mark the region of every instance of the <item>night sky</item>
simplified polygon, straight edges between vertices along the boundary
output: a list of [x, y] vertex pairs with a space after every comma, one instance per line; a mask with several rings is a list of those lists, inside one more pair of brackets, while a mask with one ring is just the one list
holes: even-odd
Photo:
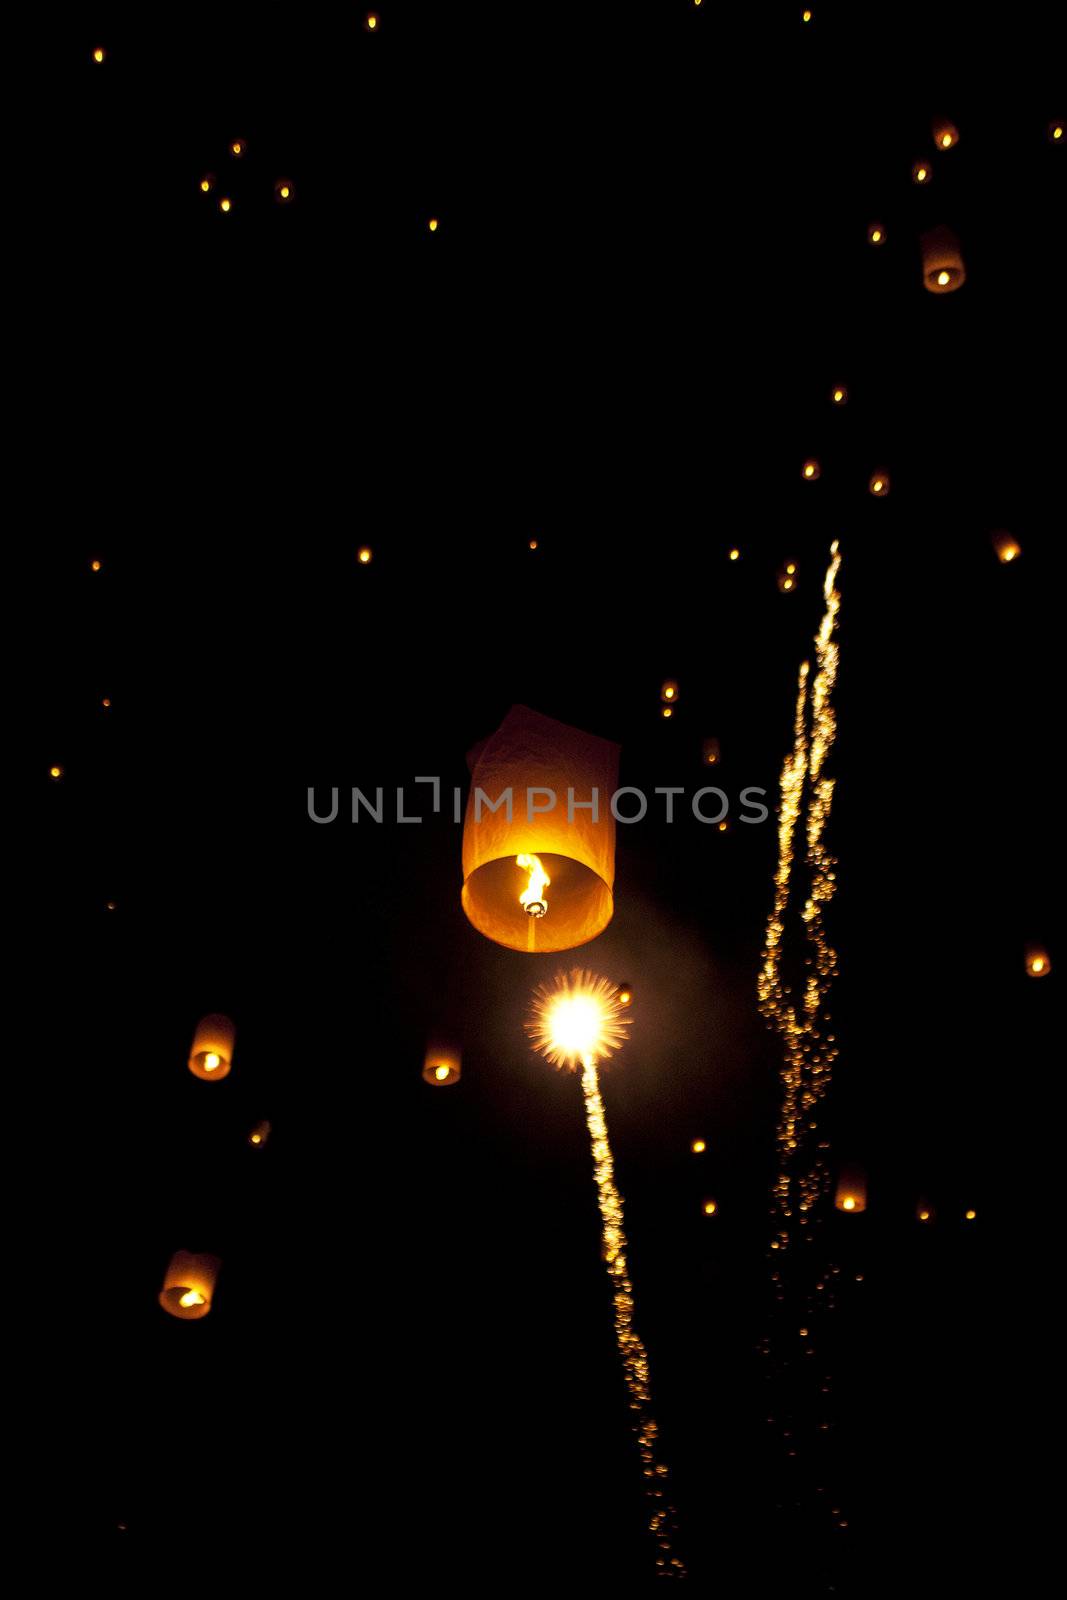
[[[18, 391], [31, 572], [12, 601], [35, 715], [27, 786], [42, 841], [33, 863], [43, 1117], [36, 1134], [42, 1269], [58, 1301], [34, 1474], [55, 1547], [86, 1554], [86, 1572], [141, 1594], [167, 1571], [198, 1586], [276, 1578], [293, 1593], [520, 1590], [530, 1584], [638, 1593], [655, 1580], [619, 1363], [578, 1079], [534, 1056], [522, 1028], [534, 985], [578, 964], [634, 990], [631, 1040], [602, 1073], [636, 1297], [689, 1584], [725, 1597], [1027, 1592], [1025, 1551], [1046, 1496], [1032, 1434], [1049, 1407], [1061, 1115], [1054, 1086], [1061, 766], [1055, 688], [1062, 585], [1062, 152], [1048, 26], [1038, 10], [846, 5], [742, 7], [653, 0], [643, 6], [415, 5], [288, 7], [89, 8], [57, 23], [29, 66], [41, 89], [25, 184], [30, 289], [11, 314], [34, 350]], [[772, 1293], [769, 1239], [782, 1047], [757, 1010], [756, 983], [777, 855], [774, 804], [833, 539], [842, 551], [830, 934], [840, 958], [832, 1005], [841, 1051], [824, 1116], [831, 1166], [866, 1170], [869, 1208], [851, 1218], [822, 1203], [814, 1251], [840, 1269], [817, 1358], [833, 1381], [816, 1405], [801, 1368], [772, 1379], [758, 1347], [796, 1318]], [[558, 957], [517, 955], [467, 922], [451, 787], [467, 788], [466, 754], [517, 703], [620, 743], [623, 785], [725, 789], [729, 831], [662, 813], [618, 829], [614, 921], [594, 942]], [[178, 1248], [223, 1258], [211, 1315], [193, 1324], [164, 1315], [157, 1293]], [[197, 1018], [217, 1010], [237, 1022], [233, 1073], [208, 1085], [185, 1068]], [[918, 236], [938, 224], [958, 234], [968, 276], [956, 293], [926, 292]], [[420, 1077], [431, 1035], [463, 1047], [462, 1081], [438, 1091]], [[429, 813], [419, 775], [441, 776], [444, 813], [397, 826], [392, 791]], [[351, 787], [386, 791], [386, 822], [347, 820]], [[336, 823], [308, 820], [311, 788], [342, 791]], [[740, 790], [765, 788], [768, 822], [738, 821]], [[937, 116], [959, 128], [958, 147], [934, 150]], [[1042, 982], [1025, 970], [1035, 943], [1055, 964]], [[995, 531], [1018, 540], [1018, 560], [997, 561]], [[673, 717], [660, 715], [664, 679], [681, 686]]]

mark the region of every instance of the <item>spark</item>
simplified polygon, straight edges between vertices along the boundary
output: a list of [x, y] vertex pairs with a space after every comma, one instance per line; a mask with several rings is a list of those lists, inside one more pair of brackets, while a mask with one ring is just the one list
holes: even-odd
[[568, 975], [560, 972], [552, 985], [542, 985], [535, 991], [532, 1012], [526, 1026], [533, 1047], [555, 1066], [576, 1071], [579, 1065], [602, 1227], [603, 1255], [613, 1292], [615, 1334], [627, 1389], [649, 1507], [648, 1526], [658, 1548], [656, 1564], [660, 1576], [686, 1577], [686, 1568], [672, 1550], [676, 1514], [666, 1495], [667, 1467], [657, 1459], [658, 1427], [652, 1414], [647, 1350], [634, 1327], [634, 1289], [629, 1275], [623, 1201], [614, 1180], [614, 1165], [598, 1078], [597, 1062], [618, 1050], [628, 1037], [629, 1017], [624, 1016], [617, 987], [577, 968]]

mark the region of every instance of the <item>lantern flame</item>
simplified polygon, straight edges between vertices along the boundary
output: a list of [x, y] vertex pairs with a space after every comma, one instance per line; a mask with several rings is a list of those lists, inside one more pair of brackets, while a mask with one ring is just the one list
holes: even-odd
[[197, 1290], [188, 1290], [180, 1296], [179, 1303], [183, 1308], [190, 1308], [205, 1305], [206, 1301], [205, 1297]]
[[548, 907], [544, 892], [551, 882], [538, 856], [529, 854], [520, 854], [516, 859], [518, 867], [529, 872], [529, 880], [527, 888], [519, 896], [520, 903], [530, 917], [541, 918], [547, 914]]

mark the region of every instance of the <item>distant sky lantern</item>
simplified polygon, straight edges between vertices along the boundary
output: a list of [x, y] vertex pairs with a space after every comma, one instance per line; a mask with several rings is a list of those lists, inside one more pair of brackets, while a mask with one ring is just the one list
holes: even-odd
[[103, 709], [110, 709], [112, 705], [111, 697], [103, 697], [101, 701], [101, 705]]
[[1018, 559], [1022, 555], [1021, 547], [1015, 538], [1010, 534], [1002, 530], [998, 530], [992, 534], [992, 542], [999, 561], [1003, 564], [1008, 564]]
[[728, 557], [731, 562], [735, 562], [740, 559], [740, 550], [736, 547], [732, 547], [728, 553]]
[[931, 292], [939, 294], [950, 293], [962, 286], [966, 279], [965, 267], [957, 237], [949, 228], [941, 226], [920, 235], [924, 286]]
[[535, 537], [534, 539], [529, 540], [529, 549], [534, 552], [538, 547], [538, 541]]
[[230, 147], [230, 153], [235, 157], [242, 157], [246, 152], [246, 142], [240, 138], [232, 141]]
[[1057, 120], [1049, 124], [1048, 131], [1048, 137], [1050, 142], [1054, 144], [1061, 144], [1065, 142], [1064, 125], [1062, 122]]
[[858, 1214], [866, 1210], [867, 1201], [866, 1180], [865, 1174], [858, 1168], [852, 1167], [843, 1170], [839, 1176], [835, 1193], [835, 1208], [849, 1214]]
[[228, 214], [232, 208], [232, 204], [229, 198], [224, 197], [219, 200], [219, 208], [221, 212]]
[[1047, 976], [1051, 969], [1051, 962], [1047, 950], [1040, 946], [1033, 945], [1027, 948], [1026, 957], [1026, 970], [1029, 976], [1036, 978], [1041, 978]]
[[720, 741], [716, 738], [708, 738], [703, 741], [702, 752], [704, 765], [717, 765], [721, 756]]
[[292, 181], [285, 177], [277, 179], [274, 185], [275, 200], [280, 204], [287, 204], [292, 200], [294, 192]]
[[669, 705], [662, 706], [661, 714], [664, 719], [671, 719], [673, 716], [673, 707]]
[[568, 726], [521, 705], [512, 707], [499, 728], [467, 755], [472, 774], [463, 833], [463, 907], [471, 923], [493, 942], [524, 952], [558, 952], [595, 938], [610, 922], [613, 910], [615, 820], [611, 807], [617, 784], [619, 745]]
[[216, 181], [215, 173], [207, 173], [202, 176], [199, 186], [202, 193], [209, 193], [212, 189]]
[[428, 228], [431, 233], [436, 232], [439, 226], [438, 218], [434, 217], [429, 219], [428, 224]]
[[953, 148], [959, 141], [959, 130], [950, 120], [943, 118], [936, 118], [933, 124], [933, 131], [934, 139], [938, 149], [945, 150]]
[[102, 563], [99, 558], [95, 558], [90, 561], [90, 568], [92, 572], [97, 573], [102, 570]]
[[926, 1199], [921, 1199], [918, 1204], [916, 1210], [916, 1219], [921, 1223], [927, 1224], [932, 1223], [935, 1219], [935, 1212], [933, 1206]]
[[106, 52], [103, 47], [97, 46], [92, 53], [92, 59], [97, 64], [102, 64], [106, 57]]
[[366, 15], [365, 22], [365, 27], [370, 32], [374, 32], [378, 29], [379, 23], [379, 18], [376, 12], [370, 12]]
[[921, 159], [912, 165], [912, 181], [917, 185], [921, 186], [929, 183], [932, 177], [932, 168], [929, 162]]
[[976, 1220], [977, 1214], [976, 1210], [973, 1208], [969, 1208], [964, 1211], [964, 1219], [970, 1222]]
[[452, 1086], [461, 1079], [461, 1051], [454, 1046], [431, 1043], [426, 1052], [422, 1072], [423, 1080], [435, 1087]]
[[632, 1005], [634, 996], [632, 987], [629, 983], [625, 982], [619, 985], [617, 996], [617, 1001], [620, 1007], [627, 1008]]
[[218, 1014], [211, 1014], [201, 1019], [197, 1026], [188, 1061], [189, 1070], [199, 1078], [209, 1081], [221, 1080], [231, 1071], [235, 1026], [229, 1017]]
[[210, 1312], [216, 1282], [221, 1263], [218, 1257], [208, 1254], [195, 1254], [183, 1250], [175, 1253], [168, 1266], [159, 1300], [164, 1309], [177, 1318], [185, 1320], [199, 1320]]
[[847, 404], [848, 396], [847, 390], [844, 385], [835, 385], [831, 392], [831, 397], [832, 403], [836, 406], [842, 406]]
[[661, 698], [664, 702], [673, 703], [677, 701], [679, 692], [678, 685], [674, 680], [665, 680], [661, 687]]
[[249, 1144], [258, 1148], [265, 1146], [271, 1133], [271, 1124], [269, 1120], [261, 1120], [249, 1133]]
[[357, 556], [358, 562], [362, 565], [367, 565], [371, 562], [373, 553], [370, 547], [364, 546], [359, 549]]
[[777, 576], [777, 584], [780, 591], [785, 593], [794, 592], [797, 586], [796, 565], [792, 562], [780, 567]]
[[695, 1138], [691, 1144], [691, 1152], [698, 1155], [706, 1152], [706, 1141], [702, 1138]]
[[874, 246], [881, 246], [885, 241], [886, 236], [884, 226], [878, 222], [873, 222], [868, 227], [867, 234], [868, 242]]
[[803, 462], [801, 470], [802, 478], [806, 481], [815, 481], [821, 476], [821, 468], [819, 463], [816, 459], [809, 458]]
[[58, 765], [52, 765], [49, 770], [49, 776], [53, 781], [57, 781], [63, 777], [63, 768]]
[[710, 1217], [717, 1215], [718, 1207], [716, 1200], [712, 1198], [706, 1198], [703, 1202], [702, 1207], [704, 1215]]
[[885, 470], [877, 470], [871, 476], [869, 483], [869, 491], [873, 496], [881, 498], [887, 496], [890, 490], [890, 476]]

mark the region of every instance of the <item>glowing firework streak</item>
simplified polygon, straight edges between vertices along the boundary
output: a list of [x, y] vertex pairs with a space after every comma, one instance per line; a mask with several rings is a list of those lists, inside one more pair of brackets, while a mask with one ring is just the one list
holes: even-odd
[[[839, 666], [836, 628], [841, 599], [836, 584], [841, 557], [835, 540], [824, 582], [825, 611], [816, 638], [816, 673], [810, 689], [811, 735], [807, 734], [810, 664], [801, 665], [794, 723], [794, 746], [783, 762], [779, 819], [779, 853], [773, 906], [768, 921], [757, 991], [761, 1012], [779, 1034], [783, 1044], [782, 1101], [777, 1128], [778, 1171], [772, 1196], [779, 1223], [771, 1248], [786, 1249], [789, 1237], [786, 1221], [793, 1216], [792, 1169], [804, 1133], [816, 1130], [810, 1114], [828, 1089], [837, 1052], [834, 1036], [826, 1032], [822, 1008], [837, 970], [836, 954], [826, 938], [823, 912], [836, 890], [835, 862], [824, 843], [835, 783], [823, 773], [837, 731], [832, 696]], [[811, 956], [801, 1012], [789, 1000], [782, 974], [782, 954], [797, 829], [806, 785], [805, 861], [810, 874], [810, 892], [801, 912]], [[825, 1163], [818, 1153], [798, 1178], [796, 1204], [804, 1221], [825, 1189]]]
[[648, 1526], [659, 1548], [655, 1563], [661, 1576], [686, 1577], [686, 1567], [672, 1551], [676, 1515], [666, 1496], [667, 1467], [656, 1458], [657, 1425], [651, 1413], [648, 1354], [633, 1322], [634, 1294], [628, 1270], [622, 1199], [617, 1188], [597, 1070], [597, 1059], [609, 1056], [625, 1042], [630, 1018], [624, 1014], [616, 986], [577, 969], [568, 976], [560, 973], [552, 986], [541, 985], [535, 993], [532, 1015], [526, 1026], [534, 1047], [556, 1066], [575, 1070], [579, 1064], [602, 1224], [603, 1253], [613, 1291], [615, 1333], [629, 1397], [647, 1497], [651, 1503]]

